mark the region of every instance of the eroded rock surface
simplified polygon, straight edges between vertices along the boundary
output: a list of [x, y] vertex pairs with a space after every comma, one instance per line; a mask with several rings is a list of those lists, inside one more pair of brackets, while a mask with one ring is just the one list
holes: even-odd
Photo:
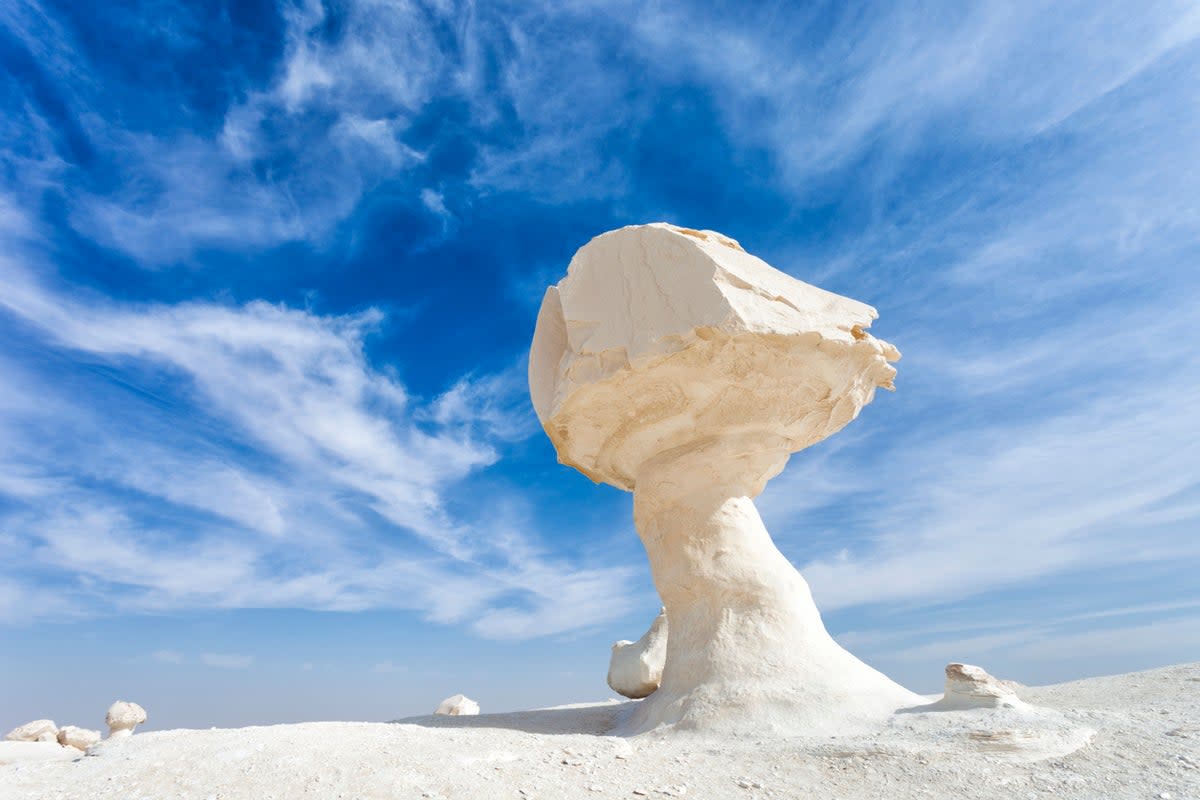
[[147, 718], [145, 710], [138, 704], [127, 701], [117, 701], [111, 705], [106, 715], [106, 723], [109, 727], [108, 739], [118, 739], [131, 735], [137, 725], [145, 722]]
[[57, 740], [59, 744], [77, 749], [81, 751], [85, 751], [100, 741], [102, 737], [100, 732], [75, 726], [66, 726], [58, 731]]
[[57, 742], [58, 729], [53, 720], [41, 719], [29, 722], [15, 728], [6, 735], [5, 740], [16, 742]]
[[636, 642], [625, 640], [617, 641], [612, 647], [607, 683], [615, 692], [632, 699], [641, 699], [653, 693], [661, 683], [663, 667], [665, 662], [668, 633], [666, 612], [664, 608], [655, 619], [645, 634]]
[[742, 250], [735, 241], [718, 233], [656, 223], [623, 228], [596, 237], [574, 255], [565, 278], [545, 293], [530, 354], [529, 373], [532, 402], [563, 463], [575, 467], [595, 480], [633, 491], [638, 470], [648, 460], [675, 447], [691, 445], [699, 437], [738, 429], [775, 435], [790, 453], [822, 440], [853, 420], [879, 387], [892, 388], [898, 350], [865, 332], [878, 313], [870, 306], [799, 281]]
[[1019, 708], [1025, 705], [1016, 694], [1017, 685], [1013, 682], [998, 680], [978, 666], [959, 663], [950, 663], [945, 669], [946, 678], [944, 695], [940, 703], [947, 708], [995, 708], [1000, 707]]
[[670, 623], [661, 683], [633, 712], [621, 732], [641, 733], [660, 728], [777, 732], [814, 735], [840, 734], [878, 725], [897, 709], [920, 699], [846, 652], [827, 634], [805, 581], [772, 542], [752, 501], [795, 453], [831, 435], [855, 418], [879, 387], [892, 388], [898, 350], [865, 332], [877, 313], [866, 304], [819, 289], [776, 270], [721, 234], [658, 223], [624, 228], [598, 236], [576, 253], [564, 279], [545, 293], [530, 354], [529, 375], [533, 405], [561, 460], [592, 478], [634, 492], [634, 519]]

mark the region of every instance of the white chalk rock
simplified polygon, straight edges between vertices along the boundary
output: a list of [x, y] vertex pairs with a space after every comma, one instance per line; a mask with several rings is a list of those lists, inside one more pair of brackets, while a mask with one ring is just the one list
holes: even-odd
[[5, 741], [24, 742], [57, 742], [57, 727], [52, 720], [42, 719], [26, 723], [10, 731], [5, 737]]
[[99, 731], [81, 728], [76, 726], [66, 726], [58, 731], [57, 740], [59, 744], [85, 751], [90, 747], [100, 741], [102, 737]]
[[106, 717], [106, 723], [109, 727], [108, 739], [127, 737], [132, 734], [135, 727], [145, 722], [147, 718], [145, 710], [138, 704], [126, 701], [117, 701], [112, 704], [108, 710]]
[[457, 716], [478, 715], [480, 712], [480, 707], [477, 702], [461, 694], [456, 694], [442, 701], [439, 705], [434, 713], [438, 715], [453, 715]]
[[563, 464], [634, 494], [634, 520], [671, 625], [660, 687], [636, 707], [621, 732], [637, 734], [662, 726], [833, 736], [875, 727], [896, 710], [922, 700], [846, 652], [827, 633], [805, 581], [774, 545], [752, 501], [795, 453], [830, 436], [854, 419], [879, 387], [892, 388], [897, 349], [865, 332], [877, 313], [869, 306], [796, 280], [755, 257], [721, 234], [660, 223], [622, 228], [596, 237], [576, 253], [563, 280], [546, 291], [530, 352], [529, 378], [532, 403]]
[[639, 469], [649, 460], [676, 447], [693, 445], [701, 437], [738, 430], [777, 438], [786, 455], [820, 441], [850, 422], [880, 386], [892, 388], [898, 350], [864, 332], [878, 315], [872, 307], [801, 282], [743, 251], [738, 243], [718, 233], [659, 223], [622, 228], [596, 237], [576, 253], [562, 282], [546, 290], [530, 355], [529, 371], [531, 400], [562, 461], [598, 481], [633, 491]]
[[0, 766], [46, 761], [69, 760], [81, 757], [81, 753], [74, 748], [61, 746], [57, 742], [39, 741], [2, 741], [0, 745]]
[[945, 669], [946, 680], [944, 696], [935, 702], [906, 709], [891, 720], [891, 728], [927, 742], [944, 742], [951, 747], [965, 747], [996, 758], [1028, 762], [1064, 756], [1087, 745], [1095, 734], [1094, 730], [1057, 710], [1033, 705], [1022, 701], [1015, 693], [1020, 684], [996, 679], [978, 666], [951, 662]]
[[666, 655], [668, 628], [666, 613], [664, 608], [643, 636], [636, 642], [622, 640], [613, 644], [607, 683], [615, 692], [632, 699], [646, 698], [659, 687]]
[[946, 678], [944, 696], [938, 703], [940, 707], [950, 709], [983, 708], [1023, 708], [1027, 705], [1015, 694], [1016, 685], [1011, 682], [998, 680], [978, 666], [951, 662], [945, 669]]

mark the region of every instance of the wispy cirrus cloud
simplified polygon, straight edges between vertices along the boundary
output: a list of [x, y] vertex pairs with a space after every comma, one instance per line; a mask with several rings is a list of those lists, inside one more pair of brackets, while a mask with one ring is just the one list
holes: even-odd
[[[485, 636], [522, 637], [587, 625], [623, 612], [622, 604], [597, 605], [593, 592], [619, 595], [631, 572], [622, 566], [576, 566], [536, 544], [526, 523], [498, 531], [486, 515], [466, 519], [447, 510], [443, 498], [457, 483], [497, 461], [496, 445], [530, 435], [522, 384], [506, 373], [462, 379], [436, 401], [412, 397], [394, 375], [367, 362], [363, 342], [383, 319], [378, 311], [331, 317], [266, 303], [132, 304], [51, 288], [30, 272], [41, 256], [32, 226], [17, 211], [8, 216], [0, 284], [1, 325], [21, 335], [25, 348], [0, 357], [1, 492], [0, 545], [6, 554], [5, 586], [53, 585], [78, 609], [121, 611], [282, 606], [342, 610], [378, 607], [407, 608], [444, 623], [470, 621]], [[0, 610], [12, 622], [29, 615], [15, 587]], [[50, 603], [34, 611], [55, 617], [65, 610]], [[504, 625], [487, 615], [510, 609]]]
[[[978, 4], [939, 3], [863, 13], [775, 4], [739, 9], [589, 2], [548, 7], [304, 2], [283, 9], [277, 53], [255, 75], [221, 74], [232, 90], [204, 108], [170, 94], [188, 112], [168, 125], [138, 125], [135, 114], [94, 113], [103, 86], [71, 29], [29, 3], [0, 10], [59, 93], [48, 105], [15, 88], [4, 156], [16, 195], [0, 202], [0, 226], [25, 242], [39, 227], [20, 210], [58, 196], [74, 231], [147, 267], [194, 261], [207, 249], [247, 254], [292, 241], [321, 245], [382, 185], [432, 225], [432, 238], [456, 236], [472, 202], [497, 191], [548, 205], [603, 201], [600, 216], [711, 214], [749, 227], [748, 247], [800, 276], [880, 305], [880, 333], [903, 349], [899, 391], [821, 449], [800, 455], [762, 500], [772, 528], [830, 608], [923, 607], [1131, 561], [1189, 559], [1196, 461], [1181, 442], [1195, 386], [1189, 312], [1198, 301], [1195, 275], [1200, 117], [1195, 75], [1200, 18], [1190, 3]], [[371, 310], [326, 315], [275, 302], [119, 301], [57, 285], [39, 244], [4, 268], [4, 298], [11, 316], [62, 362], [62, 379], [12, 354], [0, 356], [6, 384], [34, 389], [1, 397], [12, 458], [0, 487], [15, 502], [5, 544], [58, 580], [120, 581], [127, 607], [294, 605], [327, 608], [405, 607], [498, 636], [559, 629], [621, 613], [610, 599], [632, 570], [621, 563], [573, 564], [533, 533], [549, 524], [526, 508], [468, 518], [447, 508], [447, 494], [537, 429], [524, 403], [522, 368], [443, 379], [441, 395], [422, 399], [365, 354], [384, 317]], [[777, 193], [776, 211], [750, 220], [710, 201], [724, 187], [742, 204]], [[556, 271], [514, 270], [517, 294], [535, 299]], [[186, 13], [164, 36], [175, 54], [198, 45]], [[164, 561], [139, 579], [136, 564], [153, 553]], [[89, 152], [112, 172], [88, 172]]]
[[[777, 7], [747, 14], [731, 9], [697, 14], [691, 9], [654, 3], [635, 17], [634, 28], [657, 65], [677, 76], [699, 72], [705, 82], [719, 88], [719, 106], [732, 133], [744, 141], [767, 145], [781, 158], [787, 181], [806, 195], [814, 194], [806, 184], [882, 148], [892, 163], [919, 149], [931, 138], [948, 147], [980, 148], [1034, 137], [1131, 81], [1161, 58], [1200, 37], [1200, 18], [1192, 4], [1168, 0], [1142, 6], [1136, 14], [1122, 3], [1035, 3], [927, 4], [919, 15], [909, 8], [875, 9], [875, 13], [833, 13], [822, 7], [791, 10], [786, 25], [778, 24], [787, 12]], [[880, 164], [875, 179], [896, 180], [899, 172]]]
[[159, 650], [151, 653], [151, 658], [160, 663], [177, 665], [185, 662], [186, 658], [183, 654], [177, 651], [169, 650]]
[[255, 659], [253, 655], [221, 653], [202, 653], [199, 660], [207, 666], [223, 669], [248, 669], [254, 665]]
[[861, 487], [863, 493], [825, 501], [861, 503], [861, 516], [847, 526], [855, 537], [837, 553], [810, 561], [802, 567], [823, 606], [830, 609], [874, 603], [937, 604], [1056, 574], [1149, 563], [1200, 559], [1200, 545], [1187, 533], [1197, 509], [1195, 497], [1200, 490], [1194, 454], [1174, 444], [1192, 414], [1188, 401], [1200, 386], [1185, 380], [1160, 383], [1158, 401], [1149, 407], [1142, 397], [1092, 402], [1069, 413], [1029, 423], [1010, 423], [924, 443], [906, 442], [872, 467], [868, 477], [850, 477], [844, 486]]
[[[877, 331], [904, 350], [896, 397], [883, 398], [837, 439], [799, 457], [763, 496], [766, 514], [826, 606], [846, 608], [877, 604], [928, 607], [1070, 573], [1137, 563], [1193, 562], [1199, 556], [1189, 536], [1200, 461], [1177, 437], [1187, 427], [1197, 361], [1187, 328], [1200, 291], [1194, 272], [1200, 223], [1195, 204], [1200, 120], [1193, 72], [1200, 56], [1200, 19], [1191, 5], [1166, 2], [1135, 15], [1120, 4], [943, 7], [935, 20], [901, 10], [846, 17], [832, 34], [793, 58], [778, 28], [747, 38], [706, 64], [739, 139], [770, 144], [806, 203], [837, 196], [857, 224], [804, 250], [784, 244], [776, 261], [806, 279], [838, 285], [882, 307]], [[672, 11], [644, 17], [647, 37], [673, 43]], [[764, 97], [774, 121], [733, 115], [749, 95]], [[700, 53], [704, 24], [679, 35]], [[862, 173], [868, 180], [847, 190], [842, 178]], [[724, 35], [734, 41], [740, 32], [735, 20]]]
[[[69, 183], [69, 221], [82, 234], [151, 268], [183, 263], [207, 249], [267, 248], [289, 242], [326, 243], [367, 194], [383, 185], [399, 187], [411, 214], [427, 216], [435, 240], [454, 229], [454, 196], [528, 189], [536, 182], [544, 194], [561, 199], [612, 195], [624, 186], [623, 169], [606, 155], [604, 140], [649, 109], [648, 101], [629, 102], [633, 79], [616, 80], [602, 68], [622, 35], [598, 8], [564, 6], [491, 8], [471, 4], [351, 3], [335, 7], [310, 0], [281, 8], [281, 54], [267, 75], [252, 81], [236, 63], [212, 76], [212, 83], [230, 87], [212, 108], [194, 109], [166, 130], [94, 112], [110, 96], [144, 104], [188, 102], [181, 97], [147, 94], [155, 90], [121, 71], [101, 78], [81, 36], [33, 1], [5, 14], [12, 32], [56, 88], [52, 109], [40, 108], [18, 84], [12, 93], [24, 103], [25, 124], [13, 132], [27, 150], [30, 128], [45, 131], [34, 159], [52, 165]], [[186, 4], [168, 3], [171, 31], [115, 11], [116, 22], [182, 59], [207, 46]], [[444, 141], [459, 142], [461, 164], [448, 176], [435, 175]], [[584, 25], [597, 30], [595, 40], [573, 36]], [[106, 164], [103, 176], [89, 175], [97, 155]]]

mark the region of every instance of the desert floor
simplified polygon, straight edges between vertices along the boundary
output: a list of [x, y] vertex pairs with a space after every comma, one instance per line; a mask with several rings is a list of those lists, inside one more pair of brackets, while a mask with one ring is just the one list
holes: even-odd
[[[141, 733], [92, 757], [0, 765], [0, 797], [4, 800], [183, 798], [210, 800], [289, 798], [514, 798], [760, 798], [1050, 798], [1200, 800], [1200, 663], [1020, 690], [1023, 700], [1058, 711], [1051, 722], [981, 710], [902, 715], [872, 735], [830, 738], [710, 738], [686, 734], [625, 739], [603, 735], [631, 703], [612, 703], [470, 717], [419, 717], [392, 723], [328, 722], [235, 729], [177, 730]], [[1073, 748], [1091, 738], [1074, 752], [1038, 758], [1048, 752]]]

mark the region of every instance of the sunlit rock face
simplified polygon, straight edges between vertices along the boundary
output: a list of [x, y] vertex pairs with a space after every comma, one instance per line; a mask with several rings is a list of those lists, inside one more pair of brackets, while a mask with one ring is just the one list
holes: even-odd
[[847, 653], [827, 634], [804, 580], [774, 546], [752, 501], [792, 454], [827, 437], [853, 420], [879, 387], [892, 388], [897, 349], [865, 332], [877, 313], [870, 306], [808, 285], [776, 270], [721, 234], [660, 223], [622, 228], [594, 238], [571, 260], [566, 277], [545, 293], [528, 364], [533, 405], [561, 460], [594, 479], [634, 492], [634, 516], [670, 626], [661, 683], [626, 722], [625, 732], [639, 733], [667, 725], [682, 729], [772, 729], [792, 733], [838, 733], [874, 724], [917, 697]]
[[76, 726], [66, 726], [58, 731], [57, 738], [58, 743], [64, 746], [74, 748], [81, 751], [85, 751], [90, 747], [101, 741], [101, 733], [95, 730], [87, 729]]
[[616, 642], [612, 647], [607, 683], [615, 692], [632, 699], [640, 699], [648, 696], [660, 686], [665, 661], [668, 636], [668, 628], [665, 609], [663, 609], [643, 636], [635, 642], [624, 640]]
[[949, 709], [982, 708], [1024, 708], [1025, 704], [1019, 698], [1016, 693], [1017, 686], [1011, 682], [997, 679], [979, 666], [960, 663], [950, 663], [945, 669], [946, 679], [943, 697], [938, 706]]
[[852, 420], [880, 386], [891, 388], [898, 350], [864, 332], [878, 315], [872, 307], [796, 280], [742, 250], [738, 243], [720, 234], [657, 223], [619, 229], [593, 239], [573, 257], [566, 278], [546, 291], [528, 366], [534, 408], [563, 461], [599, 481], [632, 491], [639, 466], [655, 455], [718, 433], [757, 433], [779, 438], [781, 448], [793, 453], [827, 437]]
[[136, 703], [125, 701], [116, 701], [110, 707], [106, 715], [106, 723], [109, 727], [108, 739], [120, 739], [132, 735], [136, 726], [145, 722], [147, 717], [146, 711]]
[[7, 733], [5, 737], [5, 741], [24, 742], [57, 742], [58, 728], [52, 720], [42, 719], [32, 721], [17, 727]]

